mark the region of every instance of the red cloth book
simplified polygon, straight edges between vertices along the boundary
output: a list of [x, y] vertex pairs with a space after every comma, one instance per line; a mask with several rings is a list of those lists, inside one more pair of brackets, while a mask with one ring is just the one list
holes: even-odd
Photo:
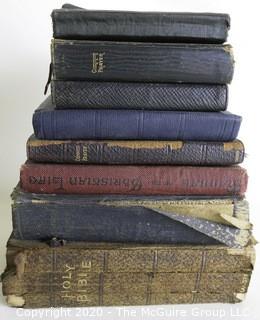
[[107, 194], [157, 195], [243, 195], [247, 187], [247, 175], [246, 170], [238, 166], [226, 167], [164, 166], [132, 166], [110, 165], [82, 165], [60, 164], [47, 164], [27, 162], [21, 167], [20, 178], [21, 186], [24, 191], [36, 193]]

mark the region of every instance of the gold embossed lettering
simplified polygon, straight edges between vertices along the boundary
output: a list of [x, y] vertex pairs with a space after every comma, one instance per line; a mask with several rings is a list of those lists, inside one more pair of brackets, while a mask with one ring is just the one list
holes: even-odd
[[79, 279], [78, 281], [78, 285], [79, 287], [86, 286], [88, 283], [87, 279]]
[[88, 150], [87, 146], [83, 146], [82, 150], [83, 149], [82, 161], [86, 161], [87, 163], [88, 159]]
[[67, 280], [63, 281], [62, 287], [66, 290], [69, 290], [71, 287], [71, 282]]
[[65, 269], [66, 267], [65, 272], [70, 272], [75, 270], [75, 266], [72, 266], [72, 267], [67, 264], [65, 265]]
[[[79, 265], [75, 265], [65, 264], [64, 270], [64, 274], [62, 276], [61, 290], [61, 294], [62, 298], [67, 299], [75, 299], [79, 302], [85, 302], [90, 301], [86, 293], [88, 293], [90, 283], [91, 275], [92, 261], [87, 259], [81, 261]], [[72, 292], [77, 295], [72, 295]]]
[[87, 269], [89, 269], [90, 272], [92, 265], [92, 264], [90, 260], [86, 260], [82, 261], [82, 265], [81, 263], [82, 268]]
[[94, 73], [101, 73], [103, 72], [105, 67], [104, 62], [104, 57], [105, 53], [101, 53], [95, 52], [92, 55], [92, 68], [91, 72]]
[[76, 150], [75, 161], [77, 161], [77, 162], [81, 160], [81, 158], [80, 145], [76, 145], [76, 149], [75, 152]]
[[60, 297], [63, 297], [61, 298], [68, 299], [72, 299], [70, 300], [77, 298], [73, 295], [71, 295], [67, 293], [66, 293]]

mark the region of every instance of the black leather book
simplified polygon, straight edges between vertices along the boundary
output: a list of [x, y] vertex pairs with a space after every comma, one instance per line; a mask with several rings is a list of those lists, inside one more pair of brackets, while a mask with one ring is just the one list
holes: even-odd
[[230, 18], [228, 14], [212, 13], [204, 13], [142, 12], [91, 10], [87, 10], [72, 5], [66, 4], [60, 9], [56, 9], [52, 11], [53, 31], [54, 38], [67, 39], [118, 40], [130, 41], [167, 42], [213, 43], [222, 43], [226, 41], [230, 24]]
[[66, 109], [91, 108], [100, 109], [104, 108], [115, 109], [136, 109], [159, 110], [188, 111], [223, 111], [227, 108], [228, 89], [227, 85], [188, 84], [164, 83], [107, 82], [99, 81], [64, 81], [54, 80], [52, 83], [52, 96], [53, 102], [58, 109]]
[[216, 165], [220, 166], [237, 164], [243, 162], [245, 151], [242, 141], [236, 140], [230, 142], [210, 141], [179, 141], [129, 140], [48, 140], [38, 139], [33, 135], [27, 141], [27, 158], [35, 162], [48, 163], [67, 163], [98, 164], [137, 164], [141, 165], [145, 164], [178, 165]]
[[89, 80], [141, 82], [168, 82], [172, 83], [179, 82], [192, 83], [225, 84], [231, 82], [233, 75], [233, 70], [234, 64], [231, 45], [187, 44], [155, 43], [131, 42], [96, 41], [74, 40], [67, 40], [53, 39], [52, 44], [52, 62], [54, 75], [54, 79], [63, 80]]

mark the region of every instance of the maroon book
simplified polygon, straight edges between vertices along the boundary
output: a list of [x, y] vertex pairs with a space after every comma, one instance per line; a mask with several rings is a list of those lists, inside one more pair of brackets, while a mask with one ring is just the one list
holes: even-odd
[[243, 195], [247, 187], [247, 175], [246, 170], [238, 166], [226, 167], [164, 166], [131, 166], [109, 165], [82, 165], [60, 164], [47, 164], [27, 162], [21, 167], [20, 178], [21, 187], [25, 191], [35, 193], [96, 194], [121, 194], [144, 195]]

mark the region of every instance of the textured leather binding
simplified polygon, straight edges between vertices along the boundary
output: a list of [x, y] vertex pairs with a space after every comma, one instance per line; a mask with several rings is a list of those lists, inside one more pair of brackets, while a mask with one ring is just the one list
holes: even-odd
[[28, 162], [21, 166], [20, 177], [21, 186], [24, 191], [36, 193], [87, 194], [104, 194], [161, 195], [244, 195], [247, 187], [247, 175], [246, 170], [238, 166], [226, 167], [156, 166], [137, 166], [115, 165], [83, 165], [61, 164], [44, 164]]
[[107, 109], [103, 110], [90, 109], [80, 110], [55, 110], [55, 106], [51, 103], [51, 97], [48, 97], [35, 112], [33, 116], [33, 124], [35, 136], [40, 139], [108, 139], [123, 140], [127, 139], [140, 140], [189, 140], [212, 141], [228, 141], [236, 139], [240, 127], [241, 117], [227, 112], [185, 112], [137, 110], [111, 110]]
[[238, 140], [227, 142], [180, 141], [160, 141], [116, 140], [75, 140], [41, 140], [32, 135], [27, 142], [27, 155], [28, 159], [36, 162], [67, 163], [104, 164], [162, 164], [185, 165], [229, 165], [241, 163], [244, 158], [245, 152], [243, 143]]
[[4, 295], [11, 306], [28, 308], [37, 307], [68, 307], [163, 304], [171, 303], [240, 302], [247, 291], [254, 262], [254, 247], [248, 247], [236, 250], [221, 246], [184, 246], [162, 245], [139, 245], [90, 243], [67, 243], [63, 246], [50, 248], [44, 243], [36, 241], [22, 241], [11, 239], [8, 244], [7, 255], [7, 267], [2, 277]]
[[[55, 195], [23, 193], [18, 187], [12, 194], [13, 234], [16, 239], [37, 240], [47, 240], [55, 237], [61, 239], [77, 241], [115, 242], [164, 243], [197, 244], [213, 244], [220, 243], [235, 247], [240, 247], [245, 245], [250, 241], [251, 229], [248, 216], [248, 203], [244, 200], [225, 198], [189, 197], [189, 198], [169, 196], [157, 196], [153, 197], [143, 196], [136, 197], [132, 196], [108, 196]], [[202, 224], [198, 230], [196, 223], [190, 224], [191, 219]], [[240, 238], [242, 234], [247, 240], [242, 243]], [[214, 225], [215, 232], [210, 232]], [[210, 230], [207, 221], [211, 222]]]
[[183, 13], [161, 12], [140, 12], [118, 11], [90, 10], [86, 10], [70, 5], [66, 5], [60, 9], [56, 9], [52, 11], [53, 31], [53, 37], [63, 39], [82, 39], [105, 40], [149, 41], [170, 42], [215, 43], [221, 43], [226, 41], [229, 27], [230, 27], [230, 18], [228, 14], [210, 13]]
[[61, 80], [89, 80], [143, 82], [180, 82], [193, 83], [224, 84], [231, 82], [233, 75], [234, 64], [231, 45], [214, 45], [155, 43], [128, 42], [69, 40], [52, 39], [52, 59], [54, 79]]
[[70, 108], [94, 108], [129, 109], [168, 110], [187, 111], [224, 111], [227, 106], [228, 89], [226, 85], [186, 84], [147, 83], [102, 82], [94, 81], [61, 81], [57, 80], [52, 82], [52, 99], [57, 108], [63, 109]]

